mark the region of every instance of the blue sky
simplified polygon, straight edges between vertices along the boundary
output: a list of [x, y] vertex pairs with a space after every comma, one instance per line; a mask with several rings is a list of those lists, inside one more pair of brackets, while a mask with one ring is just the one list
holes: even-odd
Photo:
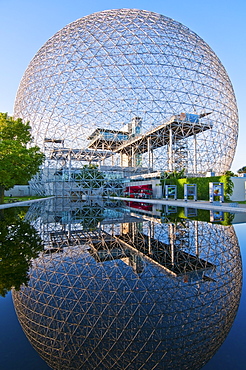
[[235, 171], [246, 164], [246, 30], [246, 0], [208, 0], [204, 1], [190, 0], [92, 0], [0, 0], [0, 11], [1, 16], [0, 27], [0, 112], [7, 112], [12, 115], [15, 97], [22, 76], [29, 63], [35, 54], [43, 44], [59, 30], [69, 23], [88, 14], [102, 10], [120, 8], [133, 8], [144, 9], [162, 14], [182, 23], [196, 33], [208, 43], [220, 59], [225, 67], [234, 87], [239, 111], [239, 139], [235, 158], [231, 169]]

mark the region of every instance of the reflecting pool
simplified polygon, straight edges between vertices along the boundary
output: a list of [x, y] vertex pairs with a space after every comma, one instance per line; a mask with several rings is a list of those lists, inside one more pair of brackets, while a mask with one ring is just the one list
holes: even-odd
[[[243, 345], [245, 341], [245, 326], [243, 318], [242, 271], [241, 253], [245, 253], [246, 229], [244, 223], [233, 224], [235, 217], [231, 214], [213, 213], [207, 211], [175, 209], [164, 206], [158, 212], [142, 207], [97, 199], [78, 202], [58, 199], [33, 204], [29, 209], [14, 210], [18, 223], [5, 209], [2, 215], [2, 251], [0, 268], [7, 259], [7, 251], [11, 239], [18, 248], [21, 260], [6, 270], [13, 272], [0, 274], [0, 291], [6, 297], [0, 299], [1, 318], [0, 325], [1, 332], [0, 336], [2, 369], [137, 369], [170, 369], [175, 370], [190, 369], [243, 369], [244, 360]], [[24, 223], [25, 231], [18, 233], [17, 225]], [[232, 343], [237, 344], [237, 361], [235, 366], [235, 356]], [[14, 275], [21, 276], [18, 281], [5, 279]], [[16, 287], [12, 291], [12, 304], [10, 293], [6, 294], [11, 285]], [[236, 232], [240, 234], [241, 252]], [[25, 268], [23, 268], [23, 254], [26, 260]]]

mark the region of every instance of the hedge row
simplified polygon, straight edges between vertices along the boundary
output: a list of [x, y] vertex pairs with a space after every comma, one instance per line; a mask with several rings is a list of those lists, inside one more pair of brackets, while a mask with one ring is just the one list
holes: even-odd
[[224, 183], [224, 196], [226, 201], [230, 200], [230, 195], [232, 195], [233, 189], [233, 183], [229, 175], [221, 175], [223, 176], [205, 177], [193, 177], [177, 179], [174, 178], [165, 180], [161, 178], [161, 184], [164, 185], [164, 184], [177, 185], [177, 195], [178, 199], [184, 199], [184, 184], [197, 184], [197, 200], [209, 200], [209, 182], [220, 182]]
[[[210, 210], [197, 209], [197, 216], [193, 217], [190, 216], [186, 218], [184, 208], [180, 208], [178, 214], [178, 216], [181, 220], [184, 219], [188, 218], [189, 220], [193, 220], [192, 219], [206, 222], [210, 222]], [[229, 212], [224, 212], [224, 216], [223, 221], [217, 221], [216, 224], [227, 225], [231, 225], [232, 222], [234, 218], [234, 214], [228, 213]]]

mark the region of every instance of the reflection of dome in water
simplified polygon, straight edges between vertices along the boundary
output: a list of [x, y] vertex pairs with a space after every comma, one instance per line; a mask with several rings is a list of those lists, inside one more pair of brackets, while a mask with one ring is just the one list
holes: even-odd
[[[221, 344], [230, 330], [239, 302], [241, 290], [241, 261], [238, 243], [232, 226], [213, 225], [195, 221], [186, 223], [186, 227], [180, 224], [175, 226], [155, 224], [151, 226], [152, 237], [148, 240], [147, 231], [150, 223], [114, 225], [110, 233], [108, 224], [99, 232], [86, 230], [81, 234], [72, 231], [69, 237], [71, 246], [61, 252], [46, 253], [34, 261], [30, 276], [29, 287], [22, 287], [21, 291], [13, 293], [16, 310], [21, 324], [29, 340], [38, 352], [53, 369], [170, 369], [175, 370], [190, 369], [200, 369], [212, 356]], [[166, 254], [173, 241], [177, 248], [172, 249], [177, 266], [171, 266]], [[56, 233], [56, 245], [63, 239], [61, 231]], [[171, 237], [175, 229], [177, 237]], [[167, 241], [168, 229], [170, 241]]]
[[[226, 71], [215, 54], [203, 40], [183, 25], [167, 17], [147, 11], [132, 9], [102, 11], [82, 18], [66, 26], [47, 41], [34, 57], [24, 75], [19, 88], [15, 104], [15, 115], [30, 121], [36, 143], [43, 149], [45, 139], [58, 145], [59, 141], [67, 148], [81, 148], [84, 161], [94, 158], [92, 151], [97, 152], [96, 158], [106, 150], [110, 163], [113, 150], [126, 139], [126, 131], [130, 136], [138, 133], [135, 129], [145, 134], [167, 121], [170, 117], [181, 113], [192, 114], [213, 113], [202, 118], [200, 127], [194, 122], [190, 125], [179, 123], [182, 127], [181, 131], [173, 125], [173, 161], [178, 166], [187, 167], [189, 172], [194, 171], [194, 145], [197, 151], [196, 166], [198, 171], [203, 172], [212, 169], [220, 173], [229, 169], [234, 156], [237, 138], [238, 126], [237, 110], [234, 93]], [[132, 167], [140, 165], [146, 168], [149, 157], [145, 143], [139, 141], [133, 146], [118, 150], [114, 154], [114, 163], [120, 165], [120, 152], [129, 158], [122, 161]], [[163, 135], [163, 143], [151, 143], [154, 153], [154, 169], [167, 168], [168, 150], [161, 150], [160, 146], [167, 148], [169, 135], [166, 130], [157, 131], [156, 136]], [[133, 117], [141, 117], [141, 127], [129, 129]], [[133, 147], [138, 157], [130, 160]], [[104, 140], [98, 138], [104, 131]], [[193, 143], [196, 134], [196, 144]]]

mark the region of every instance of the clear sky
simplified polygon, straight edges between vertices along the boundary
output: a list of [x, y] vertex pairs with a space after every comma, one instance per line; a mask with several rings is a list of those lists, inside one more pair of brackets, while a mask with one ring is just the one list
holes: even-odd
[[246, 165], [246, 0], [208, 0], [204, 1], [194, 0], [71, 0], [0, 0], [0, 112], [7, 112], [12, 116], [15, 97], [21, 78], [30, 61], [43, 44], [59, 30], [75, 20], [91, 13], [108, 9], [125, 8], [131, 8], [144, 9], [162, 14], [182, 23], [196, 33], [210, 45], [225, 67], [234, 87], [239, 111], [239, 139], [235, 158], [231, 169], [236, 172], [240, 167]]

